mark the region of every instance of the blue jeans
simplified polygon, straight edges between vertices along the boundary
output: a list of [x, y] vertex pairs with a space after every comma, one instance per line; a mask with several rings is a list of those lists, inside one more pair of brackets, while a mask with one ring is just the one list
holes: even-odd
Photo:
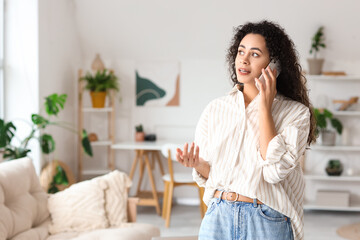
[[199, 240], [293, 240], [292, 228], [290, 219], [281, 213], [264, 204], [257, 204], [254, 198], [254, 203], [240, 202], [234, 202], [223, 200], [220, 198], [213, 198], [208, 205], [208, 209], [201, 224], [199, 234]]

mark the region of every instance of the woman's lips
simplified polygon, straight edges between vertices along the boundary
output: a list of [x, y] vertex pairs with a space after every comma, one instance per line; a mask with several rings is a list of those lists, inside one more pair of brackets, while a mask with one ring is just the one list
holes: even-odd
[[239, 70], [238, 68], [238, 73], [241, 75], [249, 75], [250, 73], [250, 71], [248, 71], [245, 69], [240, 68]]

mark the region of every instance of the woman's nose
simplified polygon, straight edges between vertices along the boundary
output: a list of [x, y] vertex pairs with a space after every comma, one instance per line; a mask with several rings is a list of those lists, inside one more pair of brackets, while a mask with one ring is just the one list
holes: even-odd
[[246, 64], [249, 64], [248, 59], [246, 57], [242, 57], [241, 59], [240, 57], [240, 63], [248, 65]]
[[239, 60], [240, 60], [240, 63], [247, 64], [249, 64], [248, 57], [246, 54], [242, 56], [241, 56]]

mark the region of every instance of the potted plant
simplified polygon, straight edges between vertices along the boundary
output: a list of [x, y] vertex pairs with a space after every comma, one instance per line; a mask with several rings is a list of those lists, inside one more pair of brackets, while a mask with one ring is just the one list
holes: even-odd
[[135, 126], [136, 133], [135, 134], [135, 141], [139, 142], [144, 141], [145, 137], [145, 133], [144, 133], [142, 124], [138, 124], [140, 125]]
[[98, 69], [94, 75], [88, 72], [85, 76], [80, 79], [86, 82], [85, 89], [90, 90], [90, 94], [92, 102], [92, 106], [95, 108], [103, 108], [105, 105], [105, 101], [107, 93], [110, 90], [114, 90], [118, 91], [119, 90], [118, 85], [117, 78], [112, 71], [108, 71], [107, 69], [102, 70], [104, 71], [99, 70]]
[[333, 115], [329, 110], [325, 109], [319, 109], [315, 108], [314, 111], [316, 122], [316, 135], [321, 135], [322, 145], [331, 146], [335, 145], [336, 139], [336, 133], [334, 130], [328, 129], [328, 122], [330, 122], [332, 127], [339, 133], [337, 134], [341, 134], [342, 132], [343, 127], [341, 122], [337, 119], [333, 117]]
[[307, 59], [309, 67], [309, 74], [312, 75], [319, 75], [322, 73], [322, 69], [324, 61], [325, 60], [321, 58], [317, 58], [317, 54], [320, 50], [320, 48], [326, 48], [326, 46], [324, 42], [324, 35], [323, 31], [324, 27], [320, 27], [312, 38], [310, 53], [310, 54], [314, 54], [314, 58], [309, 58]]
[[340, 176], [343, 170], [343, 166], [340, 160], [329, 160], [329, 161], [325, 170], [328, 175], [331, 176]]
[[[48, 126], [55, 126], [72, 131], [77, 134], [81, 134], [75, 129], [71, 128], [70, 124], [62, 121], [53, 121], [52, 117], [57, 116], [60, 110], [64, 108], [67, 96], [66, 94], [59, 95], [57, 94], [53, 94], [45, 98], [45, 109], [47, 114], [47, 118], [39, 114], [31, 114], [31, 130], [28, 136], [24, 139], [19, 141], [19, 144], [15, 145], [13, 139], [16, 135], [16, 126], [11, 122], [6, 122], [2, 119], [0, 119], [0, 150], [5, 161], [6, 160], [12, 160], [24, 157], [31, 151], [28, 147], [30, 140], [34, 139], [39, 141], [42, 153], [48, 155], [55, 151], [55, 142], [52, 136], [45, 132]], [[58, 192], [57, 185], [61, 184], [68, 185], [68, 179], [61, 166], [59, 165], [56, 169], [56, 173], [48, 189], [50, 193]], [[92, 157], [92, 150], [86, 130], [81, 130], [82, 140], [82, 145], [86, 154]], [[37, 136], [37, 132], [39, 132], [39, 137]]]

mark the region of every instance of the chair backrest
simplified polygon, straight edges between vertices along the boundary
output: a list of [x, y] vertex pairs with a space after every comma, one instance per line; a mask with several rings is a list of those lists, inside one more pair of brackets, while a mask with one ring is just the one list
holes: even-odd
[[176, 149], [179, 148], [181, 149], [183, 147], [178, 144], [174, 144], [170, 143], [168, 144], [164, 144], [162, 147], [161, 152], [164, 157], [167, 158], [168, 162], [168, 165], [170, 177], [172, 182], [174, 181], [174, 175], [172, 161], [177, 161], [176, 158]]
[[[178, 144], [177, 144], [167, 143], [169, 144], [165, 144], [162, 146], [161, 153], [162, 153], [164, 157], [168, 158], [170, 156], [173, 161], [176, 161], [176, 149], [179, 148], [181, 149], [183, 147]], [[170, 149], [170, 153], [169, 151]]]

